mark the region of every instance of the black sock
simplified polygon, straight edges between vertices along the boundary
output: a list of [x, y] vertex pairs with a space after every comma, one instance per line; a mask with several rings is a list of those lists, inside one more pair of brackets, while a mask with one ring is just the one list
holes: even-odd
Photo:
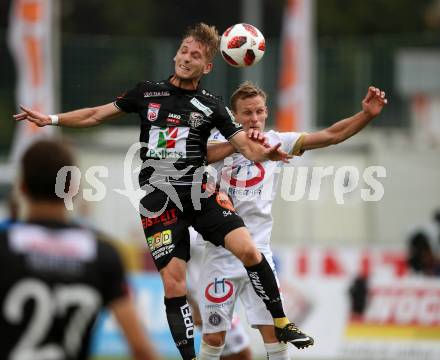
[[194, 339], [194, 325], [191, 313], [191, 310], [184, 295], [180, 297], [170, 298], [165, 298], [164, 301], [166, 308], [166, 314], [171, 333], [177, 347], [181, 355], [183, 360], [191, 360], [195, 358]]
[[262, 299], [273, 318], [279, 318], [286, 317], [282, 305], [281, 298], [276, 279], [272, 270], [264, 255], [262, 253], [262, 261], [258, 264], [249, 267], [245, 267], [253, 287], [259, 297]]

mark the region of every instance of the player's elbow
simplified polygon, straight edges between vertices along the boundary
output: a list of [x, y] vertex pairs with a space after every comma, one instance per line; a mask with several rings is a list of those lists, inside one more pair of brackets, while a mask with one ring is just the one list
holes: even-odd
[[327, 131], [323, 139], [323, 145], [325, 146], [329, 146], [338, 144], [344, 141], [346, 138], [342, 132], [337, 132]]
[[88, 122], [90, 123], [90, 126], [97, 126], [103, 123], [104, 118], [100, 112], [100, 108], [98, 107], [88, 109], [90, 110], [90, 114], [88, 118]]

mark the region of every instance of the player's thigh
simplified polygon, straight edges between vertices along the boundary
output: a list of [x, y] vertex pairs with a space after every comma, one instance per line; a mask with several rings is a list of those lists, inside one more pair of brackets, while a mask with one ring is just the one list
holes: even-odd
[[201, 210], [196, 211], [192, 224], [197, 232], [201, 234], [205, 240], [210, 242], [217, 246], [225, 246], [225, 236], [234, 230], [239, 228], [244, 227], [244, 223], [240, 216], [236, 212], [230, 199], [225, 193], [214, 193], [214, 194], [203, 200]]
[[249, 231], [245, 227], [241, 227], [233, 230], [225, 236], [225, 248], [236, 256], [244, 263], [249, 263], [253, 264], [260, 261], [260, 253], [250, 235]]
[[161, 210], [157, 214], [145, 213], [141, 213], [140, 215], [146, 241], [156, 266], [159, 271], [165, 267], [170, 262], [172, 258], [176, 257], [185, 261], [188, 261], [190, 257], [190, 248], [188, 227], [189, 223], [183, 216], [182, 212], [176, 207], [174, 203], [170, 202], [164, 207], [166, 203], [162, 192], [157, 192], [146, 195], [141, 201], [141, 204], [151, 212]]

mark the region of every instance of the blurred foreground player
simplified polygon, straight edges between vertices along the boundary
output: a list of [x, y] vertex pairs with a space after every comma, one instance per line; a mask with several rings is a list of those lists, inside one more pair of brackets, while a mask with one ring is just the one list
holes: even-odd
[[87, 360], [93, 324], [102, 307], [107, 306], [118, 322], [126, 338], [135, 360], [158, 359], [151, 345], [145, 337], [127, 288], [123, 267], [119, 256], [111, 245], [99, 239], [97, 234], [69, 223], [63, 201], [55, 195], [56, 176], [61, 167], [74, 165], [72, 155], [65, 146], [58, 142], [46, 140], [37, 142], [30, 146], [21, 159], [19, 186], [20, 206], [24, 214], [24, 221], [14, 223], [0, 231], [0, 358], [10, 360]]

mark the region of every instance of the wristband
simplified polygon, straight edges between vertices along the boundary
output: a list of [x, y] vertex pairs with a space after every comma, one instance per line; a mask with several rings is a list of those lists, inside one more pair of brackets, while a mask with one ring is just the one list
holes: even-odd
[[56, 126], [59, 124], [59, 116], [57, 115], [48, 115], [51, 121], [51, 125]]

